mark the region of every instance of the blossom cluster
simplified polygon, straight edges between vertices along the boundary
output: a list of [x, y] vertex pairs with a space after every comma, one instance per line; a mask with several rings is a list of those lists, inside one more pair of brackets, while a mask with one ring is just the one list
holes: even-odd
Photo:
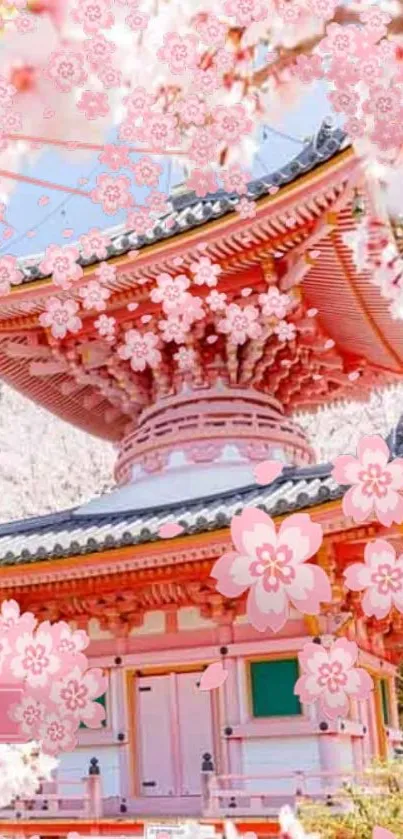
[[106, 680], [100, 669], [88, 669], [88, 661], [84, 651], [90, 641], [87, 634], [80, 630], [74, 631], [63, 621], [51, 625], [48, 621], [39, 623], [31, 613], [21, 613], [17, 603], [13, 600], [2, 602], [0, 613], [0, 676], [2, 683], [11, 687], [15, 685], [22, 690], [21, 700], [9, 709], [9, 715], [16, 724], [22, 740], [39, 742], [42, 751], [50, 755], [72, 750], [76, 743], [77, 731], [81, 722], [92, 728], [100, 727], [106, 711], [95, 700], [106, 691]]
[[[246, 610], [250, 623], [258, 630], [279, 632], [290, 618], [290, 606], [302, 614], [320, 615], [321, 605], [332, 602], [331, 581], [323, 568], [308, 561], [318, 553], [323, 537], [322, 527], [304, 513], [288, 515], [277, 530], [274, 522], [262, 509], [245, 508], [240, 515], [234, 515], [231, 524], [231, 534], [235, 550], [224, 554], [214, 565], [212, 575], [217, 581], [217, 591], [232, 600], [247, 592]], [[359, 523], [373, 515], [385, 526], [403, 523], [403, 458], [391, 459], [388, 447], [379, 436], [362, 437], [358, 447], [358, 458], [348, 455], [338, 456], [334, 461], [333, 479], [342, 485], [352, 485], [343, 496], [343, 512]], [[347, 714], [349, 706], [348, 697], [365, 698], [372, 688], [372, 680], [365, 670], [355, 667], [359, 649], [355, 642], [341, 638], [327, 645], [311, 643], [305, 645], [299, 657], [302, 673], [294, 689], [304, 703], [319, 701], [326, 716], [333, 718]], [[391, 615], [394, 608], [403, 615], [403, 555], [397, 557], [394, 547], [385, 539], [377, 539], [365, 545], [364, 562], [352, 563], [345, 571], [346, 590], [362, 593], [362, 608], [365, 615], [382, 619]], [[272, 472], [271, 481], [280, 474], [277, 470]]]

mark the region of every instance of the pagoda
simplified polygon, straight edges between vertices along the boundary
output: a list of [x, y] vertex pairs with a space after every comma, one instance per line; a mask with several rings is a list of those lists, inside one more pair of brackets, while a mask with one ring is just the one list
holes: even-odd
[[[358, 272], [345, 237], [377, 203], [376, 191], [343, 133], [325, 124], [295, 159], [274, 173], [247, 186], [255, 211], [245, 218], [235, 209], [240, 197], [219, 192], [204, 199], [180, 190], [171, 196], [170, 211], [143, 236], [127, 230], [115, 231], [107, 256], [105, 316], [115, 319], [113, 331], [101, 336], [98, 310], [80, 311], [81, 327], [56, 339], [42, 317], [50, 297], [66, 297], [39, 269], [40, 259], [21, 262], [25, 282], [0, 300], [0, 377], [66, 421], [117, 445], [116, 490], [79, 508], [0, 526], [0, 584], [4, 597], [12, 597], [42, 620], [65, 620], [89, 632], [91, 662], [107, 671], [110, 687], [104, 698], [107, 724], [99, 731], [82, 729], [77, 751], [62, 758], [57, 780], [58, 800], [44, 817], [62, 834], [62, 813], [79, 813], [69, 800], [68, 783], [81, 781], [90, 763], [100, 769], [102, 817], [108, 819], [177, 816], [221, 818], [226, 813], [243, 819], [273, 816], [282, 800], [293, 800], [297, 794], [328, 795], [339, 786], [342, 773], [359, 772], [375, 757], [390, 757], [403, 741], [399, 725], [394, 675], [403, 643], [403, 621], [364, 620], [359, 597], [344, 590], [343, 571], [371, 539], [382, 534], [399, 546], [403, 534], [372, 519], [358, 526], [342, 513], [342, 488], [332, 480], [330, 465], [319, 465], [294, 415], [342, 400], [365, 398], [373, 388], [400, 381], [403, 370], [403, 332], [366, 270]], [[330, 576], [334, 598], [317, 618], [293, 612], [281, 633], [258, 632], [246, 622], [244, 599], [230, 600], [217, 593], [210, 569], [231, 544], [229, 525], [234, 514], [247, 507], [259, 507], [279, 521], [290, 512], [305, 510], [323, 527], [324, 540], [315, 560]], [[343, 633], [358, 642], [361, 665], [372, 673], [375, 688], [369, 701], [352, 702], [348, 718], [332, 723], [299, 702], [293, 691], [298, 674], [297, 654], [307, 639]], [[220, 659], [229, 673], [223, 686], [212, 692], [198, 690], [203, 668]], [[270, 486], [258, 486], [253, 468], [264, 459], [282, 460], [282, 475]], [[79, 301], [81, 288], [96, 277], [100, 260], [81, 258], [84, 276], [72, 285], [67, 297]], [[187, 300], [182, 311], [167, 319], [170, 298], [163, 293], [174, 279]], [[392, 453], [403, 455], [403, 431], [400, 425], [388, 440]], [[161, 535], [165, 525], [178, 525], [179, 535], [169, 539]]]

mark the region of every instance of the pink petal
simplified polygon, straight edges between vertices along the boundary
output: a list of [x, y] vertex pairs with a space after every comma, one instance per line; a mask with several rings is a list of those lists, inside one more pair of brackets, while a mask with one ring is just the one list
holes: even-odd
[[344, 494], [342, 502], [342, 508], [345, 515], [352, 518], [355, 522], [360, 523], [364, 521], [369, 515], [373, 506], [372, 499], [363, 495], [360, 486], [353, 486]]
[[200, 690], [212, 690], [221, 687], [225, 682], [228, 676], [228, 671], [225, 670], [221, 661], [217, 661], [208, 666], [206, 670], [203, 673], [200, 680]]
[[387, 829], [379, 826], [375, 826], [373, 830], [372, 839], [397, 839], [396, 835]]
[[280, 461], [274, 460], [267, 460], [261, 462], [255, 467], [254, 472], [256, 482], [260, 485], [266, 485], [272, 482], [282, 473], [284, 466]]
[[[362, 591], [370, 583], [370, 573], [364, 563], [353, 563], [352, 565], [347, 567], [344, 572], [345, 582], [346, 588], [352, 591]], [[368, 580], [364, 579], [368, 576]]]
[[299, 612], [311, 615], [315, 615], [320, 613], [320, 603], [332, 603], [332, 594], [330, 581], [325, 571], [318, 566], [310, 565], [308, 566], [299, 566], [300, 570], [309, 568], [313, 578], [313, 587], [305, 599], [300, 599], [294, 596], [290, 587], [288, 593], [292, 603]]
[[224, 596], [230, 598], [235, 598], [240, 596], [247, 590], [248, 586], [246, 585], [241, 585], [233, 581], [231, 573], [233, 564], [236, 559], [238, 559], [239, 554], [235, 552], [228, 552], [218, 559], [211, 572], [211, 576], [217, 580], [216, 590]]
[[177, 523], [166, 523], [159, 528], [158, 533], [161, 538], [173, 538], [179, 535], [183, 532], [184, 528]]
[[[304, 513], [300, 514], [298, 513], [289, 516], [283, 521], [280, 527], [278, 539], [283, 541], [295, 550], [295, 555], [298, 562], [302, 562], [316, 554], [323, 540], [323, 530], [321, 525], [313, 522], [309, 515]], [[298, 544], [298, 530], [300, 535], [300, 550]], [[298, 547], [296, 548], [296, 541]]]
[[231, 534], [233, 542], [239, 553], [248, 555], [249, 553], [245, 546], [244, 538], [247, 534], [252, 533], [257, 525], [263, 526], [267, 531], [267, 538], [272, 542], [275, 537], [275, 524], [268, 514], [256, 508], [244, 508], [241, 514], [232, 518], [231, 525]]
[[390, 451], [385, 441], [378, 435], [368, 435], [361, 438], [357, 446], [357, 455], [364, 467], [371, 464], [374, 452], [377, 456], [376, 463], [382, 463], [385, 467], [390, 457]]
[[289, 610], [288, 599], [283, 589], [277, 593], [278, 598], [282, 598], [278, 605], [282, 607], [276, 612], [272, 609], [264, 609], [264, 597], [265, 593], [261, 584], [259, 586], [259, 582], [250, 588], [247, 600], [247, 615], [251, 624], [257, 631], [262, 632], [266, 631], [268, 627], [274, 632], [278, 632], [283, 628], [287, 621], [289, 616]]
[[[331, 476], [336, 482], [342, 485], [348, 485], [358, 478], [358, 472], [362, 469], [356, 458], [350, 455], [342, 455], [335, 458], [333, 462], [334, 467], [332, 471]], [[354, 474], [353, 469], [357, 472], [357, 476]]]

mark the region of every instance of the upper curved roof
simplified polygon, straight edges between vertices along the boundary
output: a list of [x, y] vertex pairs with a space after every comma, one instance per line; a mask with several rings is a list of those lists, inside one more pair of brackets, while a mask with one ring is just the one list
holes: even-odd
[[[134, 249], [141, 249], [217, 219], [233, 211], [239, 197], [236, 193], [227, 193], [222, 189], [201, 199], [193, 191], [175, 192], [168, 198], [172, 209], [169, 213], [158, 219], [146, 235], [139, 235], [122, 226], [109, 231], [112, 242], [107, 249], [108, 259], [124, 255]], [[247, 195], [252, 199], [258, 199], [268, 194], [271, 187], [282, 187], [293, 182], [333, 157], [350, 145], [346, 134], [340, 129], [332, 129], [331, 120], [323, 122], [318, 132], [296, 157], [291, 159], [288, 163], [269, 174], [249, 182]], [[25, 282], [44, 279], [48, 276], [40, 271], [41, 254], [25, 257], [20, 260], [20, 266], [25, 276]], [[80, 257], [79, 264], [85, 268], [97, 264], [98, 259]]]

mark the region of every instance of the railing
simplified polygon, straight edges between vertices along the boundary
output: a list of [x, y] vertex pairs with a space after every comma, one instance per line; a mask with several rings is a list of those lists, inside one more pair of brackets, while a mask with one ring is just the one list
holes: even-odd
[[201, 777], [202, 789], [202, 811], [204, 817], [276, 816], [281, 806], [288, 804], [294, 807], [303, 801], [317, 803], [325, 803], [334, 807], [345, 808], [348, 804], [347, 785], [352, 784], [360, 788], [363, 795], [383, 795], [388, 788], [388, 772], [380, 770], [370, 770], [339, 772], [319, 772], [298, 770], [294, 771], [253, 775], [215, 775], [211, 756], [206, 754], [203, 760]]
[[[15, 817], [22, 820], [31, 819], [76, 818], [83, 818], [97, 821], [103, 815], [101, 777], [99, 764], [97, 758], [91, 758], [89, 772], [81, 781], [66, 781], [62, 779], [42, 783], [40, 791], [28, 799], [19, 798], [8, 807], [0, 810], [0, 820], [10, 820]], [[63, 792], [59, 789], [63, 787]]]

